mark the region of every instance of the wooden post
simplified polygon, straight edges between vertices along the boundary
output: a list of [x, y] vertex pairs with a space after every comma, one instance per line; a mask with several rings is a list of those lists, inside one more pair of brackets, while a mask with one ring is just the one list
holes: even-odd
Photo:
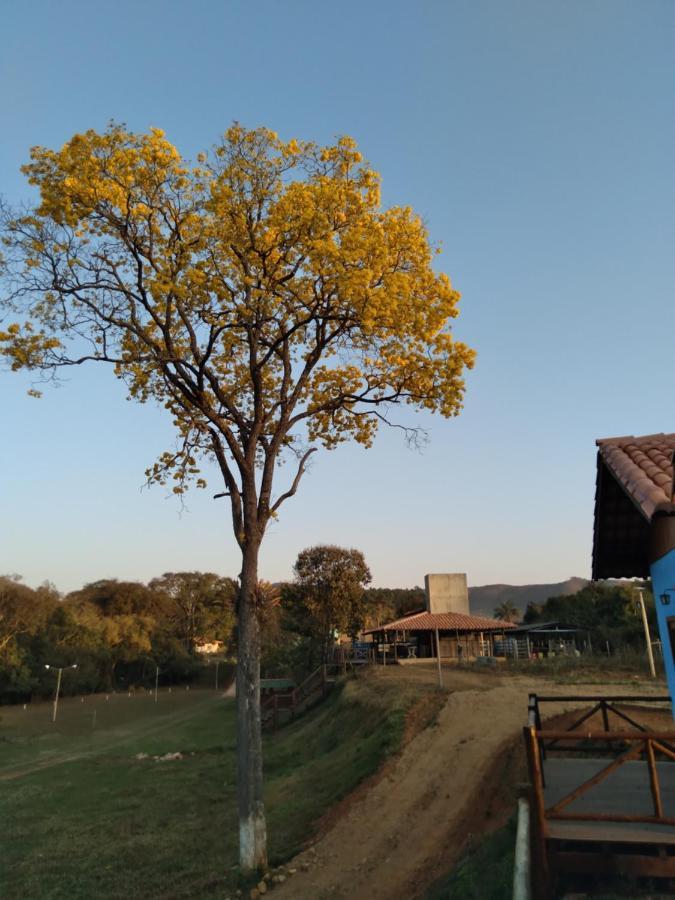
[[608, 715], [606, 702], [603, 698], [600, 702], [602, 716], [604, 729], [607, 732], [609, 732], [609, 728]]
[[438, 674], [439, 688], [443, 689], [443, 682], [441, 661], [440, 650], [440, 646], [439, 633], [438, 628], [435, 629], [436, 647], [437, 664]]
[[549, 885], [550, 879], [546, 844], [547, 834], [547, 825], [545, 815], [543, 772], [536, 733], [536, 729], [532, 726], [525, 726], [523, 730], [532, 792], [532, 810], [534, 817], [532, 833], [533, 841], [533, 846], [536, 850], [537, 859], [532, 869], [537, 874], [539, 881], [537, 895], [543, 898], [550, 896]]
[[663, 812], [658, 775], [656, 767], [653, 745], [650, 739], [646, 739], [646, 755], [649, 772], [650, 784], [654, 808], [654, 815], [659, 818], [663, 818]]
[[536, 694], [530, 692], [528, 696], [528, 724], [536, 726], [536, 709], [537, 703]]

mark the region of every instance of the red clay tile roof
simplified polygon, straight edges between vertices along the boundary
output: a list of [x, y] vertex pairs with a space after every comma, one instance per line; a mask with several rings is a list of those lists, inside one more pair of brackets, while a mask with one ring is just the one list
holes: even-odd
[[420, 613], [409, 615], [379, 627], [369, 629], [366, 633], [397, 630], [402, 631], [434, 631], [435, 629], [447, 631], [499, 631], [516, 627], [514, 624], [486, 617], [473, 616], [456, 613], [441, 613], [433, 614], [425, 611]]
[[671, 512], [675, 511], [673, 499], [673, 454], [675, 450], [675, 433], [661, 433], [641, 437], [627, 436], [600, 440], [596, 441], [600, 455], [617, 481], [645, 518], [650, 521], [656, 511]]

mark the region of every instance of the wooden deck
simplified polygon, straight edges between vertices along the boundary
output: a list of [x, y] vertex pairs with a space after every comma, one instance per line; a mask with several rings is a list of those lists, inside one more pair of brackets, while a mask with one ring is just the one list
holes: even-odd
[[[593, 884], [604, 877], [653, 878], [675, 881], [675, 734], [669, 717], [663, 731], [651, 730], [649, 717], [642, 723], [643, 711], [636, 702], [641, 698], [626, 696], [571, 696], [564, 699], [585, 705], [571, 724], [554, 727], [543, 727], [539, 704], [553, 702], [553, 698], [530, 694], [528, 709], [528, 724], [523, 730], [530, 782], [533, 868], [532, 889], [537, 900], [549, 900], [559, 885], [571, 877]], [[670, 702], [668, 697], [642, 697], [642, 705]]]
[[[566, 807], [568, 813], [598, 813], [624, 815], [649, 816], [653, 815], [653, 807], [648, 768], [643, 759], [625, 763]], [[661, 824], [581, 821], [559, 821], [548, 819], [549, 839], [675, 845], [675, 826]], [[546, 808], [550, 808], [580, 785], [590, 779], [610, 763], [612, 759], [562, 758], [548, 758], [543, 765], [545, 781], [544, 800]], [[660, 786], [664, 817], [675, 817], [675, 762], [659, 760], [656, 764]]]

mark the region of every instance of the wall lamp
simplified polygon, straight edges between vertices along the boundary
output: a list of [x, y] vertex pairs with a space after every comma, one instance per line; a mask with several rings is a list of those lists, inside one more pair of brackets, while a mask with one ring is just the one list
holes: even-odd
[[670, 595], [669, 591], [666, 591], [660, 595], [660, 598], [661, 604], [665, 606], [670, 605]]

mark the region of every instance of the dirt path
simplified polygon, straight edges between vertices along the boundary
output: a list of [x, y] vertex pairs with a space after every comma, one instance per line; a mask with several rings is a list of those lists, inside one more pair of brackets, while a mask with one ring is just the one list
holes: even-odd
[[[362, 793], [319, 841], [290, 864], [298, 873], [273, 891], [274, 900], [336, 900], [404, 900], [417, 896], [432, 878], [450, 869], [470, 841], [472, 829], [480, 833], [490, 826], [491, 806], [500, 784], [493, 771], [498, 751], [514, 746], [526, 721], [527, 692], [588, 695], [617, 692], [617, 685], [564, 686], [539, 680], [533, 682], [523, 677], [487, 682], [484, 677], [466, 675], [454, 681], [451, 674], [445, 681], [451, 692], [436, 724], [423, 731], [408, 744], [379, 781]], [[553, 716], [571, 710], [577, 703], [547, 704], [546, 714]], [[633, 694], [663, 692], [663, 686], [647, 685], [620, 691]], [[511, 751], [512, 758], [520, 760], [521, 754]]]

